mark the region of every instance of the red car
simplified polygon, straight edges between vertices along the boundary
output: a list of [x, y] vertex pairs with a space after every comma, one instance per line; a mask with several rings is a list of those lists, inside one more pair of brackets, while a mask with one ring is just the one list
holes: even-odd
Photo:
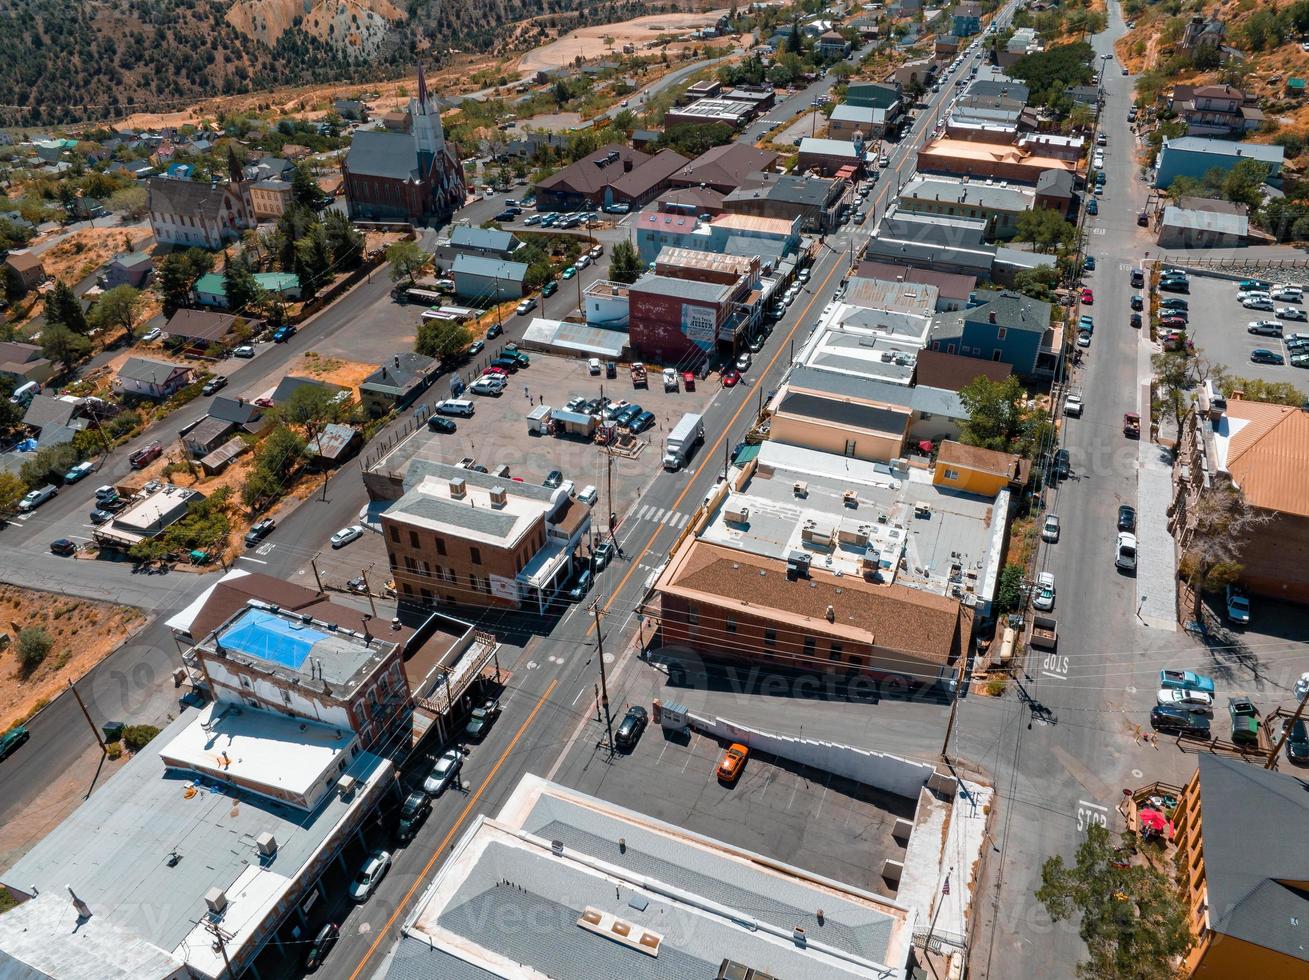
[[728, 368], [722, 372], [721, 379], [723, 387], [733, 387], [740, 381], [741, 377], [740, 373], [734, 368]]
[[1170, 329], [1185, 330], [1187, 325], [1187, 321], [1181, 318], [1172, 316], [1166, 316], [1161, 318], [1159, 326]]
[[1089, 288], [1082, 288], [1080, 300], [1082, 304], [1091, 305], [1094, 303], [1094, 298], [1092, 290]]
[[496, 366], [488, 366], [483, 372], [483, 376], [488, 375], [494, 375], [503, 377], [507, 377], [509, 372], [505, 368]]

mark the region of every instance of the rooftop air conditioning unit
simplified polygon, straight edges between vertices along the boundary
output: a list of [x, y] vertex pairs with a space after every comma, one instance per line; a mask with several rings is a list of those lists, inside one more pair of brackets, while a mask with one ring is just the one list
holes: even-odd
[[206, 892], [205, 901], [210, 913], [217, 915], [223, 914], [227, 906], [227, 898], [224, 890], [217, 887], [212, 887]]
[[724, 514], [726, 520], [731, 523], [744, 524], [748, 523], [749, 515], [749, 510], [747, 506], [729, 504], [725, 509]]
[[496, 508], [504, 508], [507, 504], [507, 491], [502, 485], [497, 485], [492, 487], [489, 493], [492, 506]]
[[450, 479], [450, 495], [451, 499], [461, 500], [465, 498], [467, 494], [467, 488], [466, 481], [462, 478]]
[[270, 832], [265, 831], [256, 837], [256, 843], [259, 854], [264, 857], [272, 857], [277, 853], [278, 845], [275, 836]]
[[341, 798], [347, 798], [355, 791], [357, 784], [355, 777], [348, 775], [343, 775], [337, 780], [336, 787]]

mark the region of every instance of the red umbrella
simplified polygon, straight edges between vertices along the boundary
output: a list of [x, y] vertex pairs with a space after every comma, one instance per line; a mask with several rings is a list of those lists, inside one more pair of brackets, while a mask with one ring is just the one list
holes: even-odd
[[918, 443], [918, 447], [919, 451], [927, 455], [930, 455], [934, 449], [934, 443], [930, 440], [920, 440]]
[[1145, 829], [1156, 832], [1161, 832], [1165, 830], [1169, 823], [1161, 812], [1151, 809], [1146, 808], [1139, 811], [1138, 815], [1141, 826]]

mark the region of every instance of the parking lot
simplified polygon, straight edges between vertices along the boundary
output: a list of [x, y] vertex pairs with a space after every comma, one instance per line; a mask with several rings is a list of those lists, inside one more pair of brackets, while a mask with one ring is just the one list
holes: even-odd
[[[1274, 311], [1247, 309], [1237, 300], [1237, 281], [1229, 279], [1212, 278], [1194, 274], [1190, 278], [1190, 294], [1160, 292], [1161, 298], [1179, 296], [1189, 302], [1188, 334], [1212, 363], [1224, 366], [1237, 376], [1257, 378], [1265, 381], [1309, 385], [1309, 371], [1290, 365], [1290, 354], [1281, 338], [1248, 333], [1248, 324], [1257, 320], [1276, 319]], [[1282, 355], [1286, 362], [1281, 366], [1250, 361], [1250, 352], [1260, 348]], [[1284, 334], [1309, 333], [1309, 322], [1284, 320]], [[1307, 308], [1304, 303], [1274, 300], [1275, 307]]]
[[[666, 737], [662, 728], [652, 723], [630, 754], [621, 754], [606, 763], [599, 754], [575, 784], [579, 789], [684, 828], [892, 898], [896, 892], [882, 879], [881, 868], [885, 859], [903, 860], [904, 848], [891, 837], [897, 817], [912, 820], [917, 802], [753, 751], [735, 785], [720, 783], [715, 772], [726, 745], [698, 733]], [[615, 725], [622, 716], [626, 706], [615, 705]]]

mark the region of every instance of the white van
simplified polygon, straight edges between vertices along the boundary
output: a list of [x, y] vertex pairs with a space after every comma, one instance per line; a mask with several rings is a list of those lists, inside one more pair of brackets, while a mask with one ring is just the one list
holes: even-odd
[[588, 505], [594, 506], [598, 500], [598, 493], [596, 487], [592, 485], [586, 485], [577, 495], [577, 500]]
[[39, 383], [35, 381], [29, 381], [15, 389], [9, 400], [12, 404], [25, 407], [29, 404], [40, 391], [41, 387]]
[[436, 410], [438, 414], [465, 417], [472, 417], [475, 412], [475, 404], [469, 399], [451, 398], [438, 403]]

